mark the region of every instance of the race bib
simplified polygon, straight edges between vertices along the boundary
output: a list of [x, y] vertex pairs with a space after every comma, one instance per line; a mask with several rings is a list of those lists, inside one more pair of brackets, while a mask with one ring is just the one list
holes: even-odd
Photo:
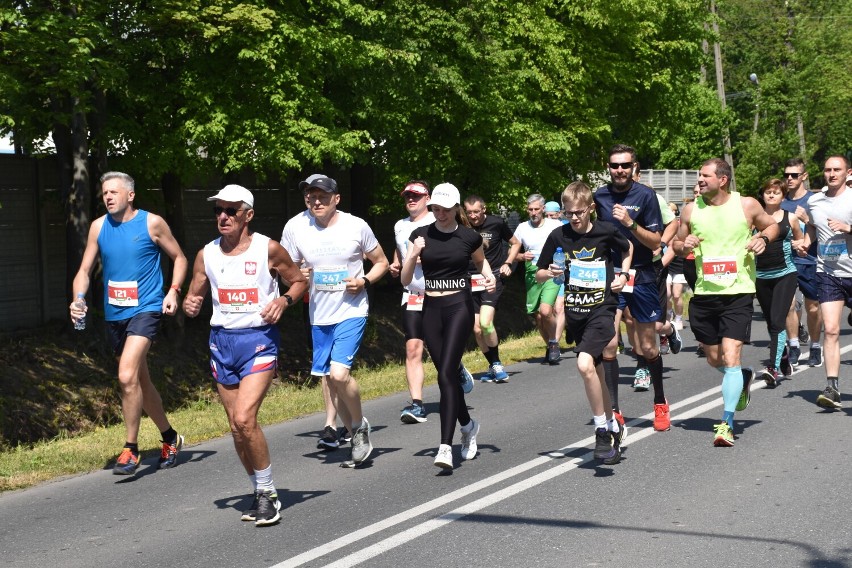
[[220, 310], [224, 313], [239, 313], [256, 312], [260, 310], [258, 303], [258, 288], [224, 285], [218, 286], [218, 298]]
[[842, 237], [842, 240], [829, 240], [829, 242], [819, 245], [819, 253], [824, 261], [837, 262], [841, 256], [848, 254], [846, 239]]
[[474, 274], [470, 276], [471, 282], [471, 292], [480, 292], [485, 290], [486, 278], [481, 274]]
[[316, 291], [342, 291], [346, 289], [346, 284], [343, 280], [348, 277], [348, 271], [345, 265], [339, 266], [325, 266], [315, 267], [313, 271], [313, 279]]
[[737, 264], [736, 257], [730, 256], [724, 256], [720, 257], [708, 257], [703, 259], [702, 265], [704, 281], [719, 284], [729, 285], [735, 283], [737, 276]]
[[571, 260], [569, 268], [568, 285], [586, 289], [604, 289], [606, 286], [606, 262], [602, 260], [596, 261]]
[[422, 311], [425, 294], [421, 293], [407, 293], [406, 306], [406, 311]]
[[108, 285], [108, 304], [120, 307], [133, 307], [138, 306], [138, 285], [137, 281], [129, 281], [117, 282], [109, 280]]

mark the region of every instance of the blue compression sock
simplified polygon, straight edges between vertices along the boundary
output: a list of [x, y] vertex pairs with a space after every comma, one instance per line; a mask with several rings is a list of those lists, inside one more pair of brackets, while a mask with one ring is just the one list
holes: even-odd
[[724, 408], [726, 415], [730, 413], [730, 419], [724, 418], [732, 424], [735, 409], [743, 389], [744, 383], [741, 366], [726, 367], [722, 382], [722, 392], [724, 404]]

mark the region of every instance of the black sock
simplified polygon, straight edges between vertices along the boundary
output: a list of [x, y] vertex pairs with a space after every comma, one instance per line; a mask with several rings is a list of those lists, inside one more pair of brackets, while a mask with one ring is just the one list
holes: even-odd
[[164, 443], [173, 444], [177, 441], [177, 432], [170, 426], [168, 430], [161, 432], [162, 440]]
[[662, 404], [666, 403], [663, 385], [663, 372], [662, 357], [658, 354], [654, 360], [648, 362], [648, 367], [650, 371], [651, 379], [654, 391], [654, 404]]
[[606, 385], [610, 395], [612, 407], [614, 410], [618, 411], [619, 407], [618, 398], [618, 381], [620, 372], [617, 358], [609, 359], [604, 358], [602, 362]]
[[489, 367], [493, 365], [496, 361], [499, 361], [498, 352], [498, 347], [490, 347], [487, 351], [483, 353], [489, 365]]
[[423, 401], [420, 399], [413, 399], [412, 402], [415, 405], [423, 407]]
[[648, 368], [648, 363], [644, 357], [644, 356], [636, 354], [636, 368], [637, 370], [643, 368]]
[[138, 443], [132, 443], [128, 442], [123, 446], [126, 448], [131, 449], [132, 452], [137, 455], [139, 454]]
[[839, 377], [827, 377], [827, 381], [829, 386], [833, 388], [839, 392]]

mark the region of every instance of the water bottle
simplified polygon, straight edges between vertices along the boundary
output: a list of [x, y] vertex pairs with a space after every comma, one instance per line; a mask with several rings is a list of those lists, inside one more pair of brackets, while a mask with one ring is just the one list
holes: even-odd
[[[78, 293], [75, 301], [75, 305], [78, 309], [85, 310], [86, 308], [86, 303], [84, 294]], [[74, 329], [80, 331], [85, 330], [86, 326], [86, 317], [85, 312], [82, 317], [74, 322]]]
[[562, 285], [565, 280], [564, 272], [566, 267], [566, 258], [562, 248], [558, 247], [555, 252], [553, 256], [553, 264], [557, 265], [563, 272], [562, 274], [552, 279], [558, 285]]

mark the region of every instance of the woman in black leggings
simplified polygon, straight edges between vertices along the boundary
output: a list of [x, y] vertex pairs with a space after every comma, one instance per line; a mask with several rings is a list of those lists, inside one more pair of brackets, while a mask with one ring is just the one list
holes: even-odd
[[474, 320], [474, 310], [470, 287], [468, 267], [470, 262], [486, 277], [486, 291], [493, 292], [496, 283], [492, 271], [485, 258], [480, 234], [466, 225], [466, 218], [460, 211], [460, 197], [458, 189], [448, 182], [435, 186], [430, 199], [430, 207], [436, 220], [433, 224], [414, 229], [410, 236], [411, 243], [400, 273], [402, 285], [408, 285], [412, 279], [417, 261], [421, 263], [425, 281], [425, 294], [422, 320], [424, 341], [438, 373], [440, 396], [441, 442], [434, 461], [436, 466], [446, 469], [453, 467], [451, 446], [457, 420], [461, 427], [462, 438], [461, 459], [474, 459], [477, 453], [476, 437], [481, 426], [470, 417], [459, 378], [458, 369]]

